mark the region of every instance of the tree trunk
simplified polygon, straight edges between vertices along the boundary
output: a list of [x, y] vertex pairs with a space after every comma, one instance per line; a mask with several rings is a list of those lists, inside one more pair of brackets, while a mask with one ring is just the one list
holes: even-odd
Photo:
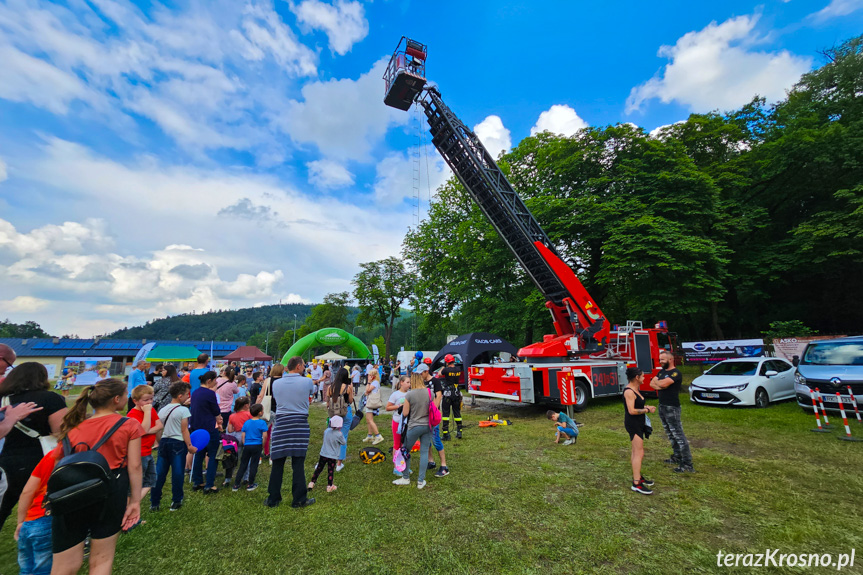
[[725, 339], [720, 324], [719, 326], [718, 309], [718, 302], [714, 301], [710, 303], [711, 312], [711, 316], [713, 327], [714, 336], [717, 340], [721, 340]]

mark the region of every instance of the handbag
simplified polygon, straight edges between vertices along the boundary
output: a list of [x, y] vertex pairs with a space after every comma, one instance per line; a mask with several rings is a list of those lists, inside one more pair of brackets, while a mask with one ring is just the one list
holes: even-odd
[[653, 431], [651, 421], [648, 415], [645, 413], [644, 417], [645, 417], [644, 436], [645, 440], [649, 438]]
[[271, 418], [272, 406], [272, 378], [269, 377], [265, 380], [266, 392], [261, 399], [260, 403], [263, 409], [263, 419], [268, 422]]
[[[43, 436], [36, 431], [26, 426], [20, 421], [15, 424], [15, 426], [18, 430], [30, 437], [39, 440], [42, 449], [43, 455], [46, 455], [55, 449], [58, 444], [58, 441], [56, 437], [50, 434]], [[5, 396], [0, 403], [0, 406], [5, 407], [12, 405], [9, 396]]]
[[380, 390], [379, 388], [369, 394], [366, 404], [366, 408], [374, 410], [379, 409], [383, 407]]
[[362, 422], [362, 417], [358, 413], [355, 401], [353, 404], [354, 411], [353, 412], [353, 418], [350, 425], [350, 430], [354, 429]]

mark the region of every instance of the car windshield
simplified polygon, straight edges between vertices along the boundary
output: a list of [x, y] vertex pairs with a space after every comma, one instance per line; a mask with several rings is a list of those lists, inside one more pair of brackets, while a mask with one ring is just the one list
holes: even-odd
[[807, 348], [801, 363], [811, 365], [856, 365], [863, 366], [863, 343], [857, 342], [822, 342], [824, 343], [810, 344]]
[[755, 375], [758, 367], [758, 362], [723, 362], [716, 365], [708, 371], [705, 375], [722, 376], [738, 376]]

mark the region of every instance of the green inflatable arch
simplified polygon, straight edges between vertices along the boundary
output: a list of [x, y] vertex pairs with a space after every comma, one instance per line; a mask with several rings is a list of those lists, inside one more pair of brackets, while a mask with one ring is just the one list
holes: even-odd
[[300, 356], [310, 348], [323, 346], [330, 347], [346, 345], [354, 352], [355, 357], [364, 358], [371, 358], [372, 354], [365, 344], [354, 335], [338, 328], [324, 328], [303, 337], [296, 341], [283, 357], [282, 364], [286, 365], [291, 356]]

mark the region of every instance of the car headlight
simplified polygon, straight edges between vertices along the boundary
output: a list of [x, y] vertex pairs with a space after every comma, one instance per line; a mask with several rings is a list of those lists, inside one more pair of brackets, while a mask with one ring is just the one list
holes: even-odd
[[803, 375], [796, 371], [795, 375], [795, 379], [796, 383], [802, 385], [806, 385], [806, 379]]
[[748, 382], [738, 386], [737, 385], [735, 389], [739, 392], [745, 390], [748, 386]]

